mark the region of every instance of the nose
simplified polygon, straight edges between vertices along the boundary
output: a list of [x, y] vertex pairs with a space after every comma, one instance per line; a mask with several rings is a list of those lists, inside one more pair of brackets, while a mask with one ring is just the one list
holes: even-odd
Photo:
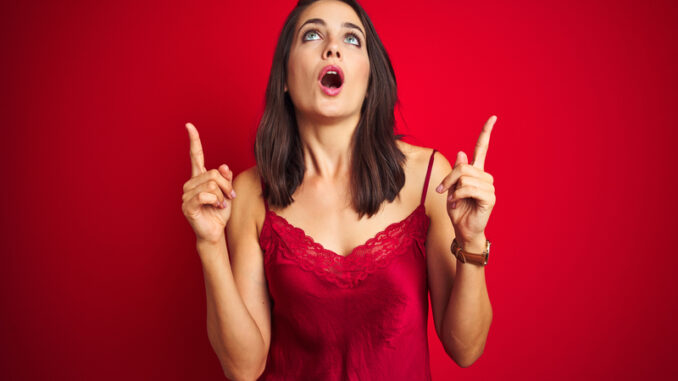
[[324, 52], [323, 53], [323, 57], [325, 58], [329, 58], [334, 57], [338, 59], [342, 58], [341, 57], [341, 54], [339, 50], [339, 46], [336, 42], [334, 38], [333, 38], [328, 41], [328, 42]]

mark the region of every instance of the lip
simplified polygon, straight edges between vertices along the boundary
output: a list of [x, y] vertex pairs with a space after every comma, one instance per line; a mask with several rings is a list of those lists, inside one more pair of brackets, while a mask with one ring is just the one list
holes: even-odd
[[[337, 95], [343, 87], [344, 81], [344, 75], [343, 71], [339, 66], [333, 65], [326, 65], [321, 71], [318, 77], [318, 81], [323, 92], [328, 95], [333, 96]], [[340, 77], [342, 83], [340, 87], [334, 88], [330, 88], [323, 85], [321, 81], [324, 75], [331, 70], [336, 71]]]

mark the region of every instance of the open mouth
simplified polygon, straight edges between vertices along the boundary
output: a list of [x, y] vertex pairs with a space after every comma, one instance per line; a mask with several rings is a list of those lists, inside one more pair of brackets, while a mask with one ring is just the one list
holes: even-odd
[[342, 79], [338, 72], [332, 70], [328, 70], [322, 78], [321, 80], [321, 84], [326, 87], [331, 88], [337, 88], [341, 87], [342, 83]]
[[338, 94], [341, 90], [344, 80], [344, 76], [343, 72], [341, 68], [335, 65], [329, 65], [324, 67], [320, 74], [319, 80], [322, 91], [327, 95], [334, 96]]

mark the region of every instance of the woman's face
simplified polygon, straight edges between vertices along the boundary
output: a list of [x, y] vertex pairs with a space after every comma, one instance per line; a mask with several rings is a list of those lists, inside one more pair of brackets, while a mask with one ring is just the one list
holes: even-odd
[[336, 119], [350, 117], [359, 113], [366, 94], [370, 72], [369, 62], [366, 46], [365, 29], [358, 16], [350, 6], [342, 2], [331, 0], [314, 2], [302, 12], [297, 23], [288, 61], [286, 86], [293, 102], [297, 115], [308, 119], [327, 118]]

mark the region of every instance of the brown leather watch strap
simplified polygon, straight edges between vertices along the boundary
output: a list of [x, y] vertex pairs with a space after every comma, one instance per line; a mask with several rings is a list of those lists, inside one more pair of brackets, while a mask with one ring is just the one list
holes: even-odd
[[486, 242], [486, 250], [482, 253], [470, 253], [463, 250], [458, 244], [455, 237], [451, 247], [451, 251], [460, 262], [465, 263], [470, 263], [476, 265], [482, 266], [486, 266], [488, 261], [489, 253], [490, 242], [488, 239]]

